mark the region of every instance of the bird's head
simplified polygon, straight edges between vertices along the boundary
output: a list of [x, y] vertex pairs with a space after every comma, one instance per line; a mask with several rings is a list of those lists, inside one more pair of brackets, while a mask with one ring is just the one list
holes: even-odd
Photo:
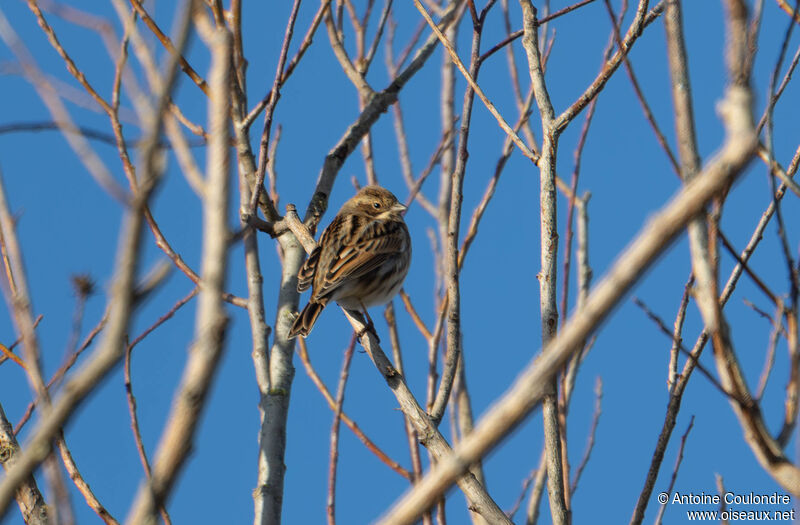
[[402, 220], [403, 213], [407, 208], [402, 204], [398, 200], [390, 191], [378, 186], [365, 186], [352, 198], [343, 206], [342, 212], [347, 211], [369, 216], [374, 219], [393, 220]]

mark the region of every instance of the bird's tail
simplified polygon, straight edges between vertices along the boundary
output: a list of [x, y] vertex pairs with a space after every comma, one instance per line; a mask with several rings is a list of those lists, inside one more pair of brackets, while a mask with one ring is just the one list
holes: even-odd
[[306, 337], [312, 329], [317, 319], [324, 308], [326, 304], [317, 302], [310, 301], [300, 313], [294, 322], [289, 333], [288, 338], [293, 338], [299, 335]]

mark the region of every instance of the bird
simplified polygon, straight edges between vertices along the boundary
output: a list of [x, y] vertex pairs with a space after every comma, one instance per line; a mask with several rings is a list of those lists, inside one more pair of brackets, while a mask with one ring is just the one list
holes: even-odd
[[307, 337], [323, 309], [332, 301], [347, 309], [357, 310], [361, 309], [369, 316], [366, 311], [368, 307], [388, 303], [400, 289], [409, 270], [412, 251], [410, 235], [403, 218], [406, 207], [389, 191], [379, 186], [371, 185], [362, 188], [344, 204], [320, 237], [320, 241], [298, 272], [298, 293], [312, 287], [310, 300], [294, 321], [289, 333], [290, 339], [299, 335]]

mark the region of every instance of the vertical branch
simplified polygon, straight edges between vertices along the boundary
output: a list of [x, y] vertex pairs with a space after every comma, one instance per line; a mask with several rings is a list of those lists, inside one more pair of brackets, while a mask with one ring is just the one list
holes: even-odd
[[540, 504], [545, 484], [547, 471], [546, 450], [543, 449], [541, 454], [539, 463], [535, 470], [533, 485], [526, 511], [526, 525], [534, 525], [538, 523], [539, 511]]
[[[570, 483], [570, 467], [567, 452], [567, 416], [579, 367], [591, 347], [592, 343], [585, 340], [580, 343], [580, 350], [571, 357], [561, 377], [561, 389], [559, 393], [559, 418], [563, 475], [565, 484], [569, 482], [568, 492], [571, 498], [577, 487], [577, 483], [581, 472], [585, 467], [591, 447], [587, 447], [587, 451]], [[575, 197], [577, 208], [577, 248], [576, 252], [577, 266], [577, 297], [576, 310], [582, 309], [587, 299], [592, 273], [589, 261], [588, 238], [588, 202], [591, 194], [587, 192], [581, 197]], [[596, 388], [598, 399], [598, 406], [597, 410], [599, 413], [599, 400], [602, 394], [602, 384], [598, 376]], [[593, 443], [593, 436], [594, 426], [590, 432], [589, 442]]]
[[[33, 476], [29, 475], [19, 486], [16, 492], [16, 499], [24, 522], [28, 525], [47, 525], [51, 522], [45, 502]], [[6, 471], [14, 465], [20, 450], [12, 427], [0, 404], [0, 462]]]
[[140, 487], [128, 518], [128, 523], [136, 524], [157, 523], [156, 511], [168, 496], [180, 470], [188, 457], [199, 418], [223, 349], [225, 331], [228, 321], [221, 296], [224, 288], [229, 233], [227, 223], [228, 208], [229, 154], [228, 114], [230, 106], [230, 56], [231, 36], [226, 28], [210, 29], [198, 15], [197, 26], [211, 48], [212, 62], [209, 83], [209, 118], [210, 140], [207, 161], [207, 191], [203, 201], [203, 230], [202, 283], [200, 289], [195, 330], [195, 341], [154, 460], [151, 480]]
[[[265, 359], [257, 368], [257, 375], [266, 374], [259, 382], [261, 423], [259, 437], [258, 484], [254, 492], [256, 511], [254, 523], [263, 525], [280, 523], [285, 469], [284, 460], [287, 436], [286, 431], [291, 389], [295, 371], [292, 361], [294, 341], [287, 338], [298, 303], [297, 273], [303, 261], [304, 251], [293, 235], [281, 235], [278, 240], [283, 253], [283, 263], [277, 302], [274, 341], [269, 353], [268, 369], [260, 368], [267, 364]], [[268, 384], [269, 390], [263, 389]]]
[[[418, 482], [422, 477], [423, 473], [419, 445], [419, 437], [414, 426], [409, 417], [404, 415], [404, 428], [406, 433], [412, 464], [413, 472], [412, 483]], [[393, 361], [398, 371], [401, 375], [405, 374], [393, 303], [390, 301], [385, 310], [385, 317], [389, 327], [392, 349]], [[432, 517], [430, 512], [426, 512], [423, 516], [423, 525], [432, 525]]]
[[[259, 405], [262, 426], [267, 416], [263, 410], [263, 402], [270, 394], [271, 389], [269, 344], [268, 340], [271, 330], [266, 321], [263, 294], [263, 278], [259, 259], [257, 231], [247, 225], [243, 219], [243, 245], [245, 253], [245, 263], [248, 292], [247, 305], [252, 342], [252, 357], [259, 394], [262, 401]], [[263, 447], [265, 446], [264, 433], [260, 432], [258, 436], [259, 452], [257, 482], [258, 486], [266, 485], [267, 469]], [[242, 207], [248, 205], [251, 187], [244, 175], [240, 170], [239, 177], [240, 198]], [[265, 507], [263, 499], [265, 492], [257, 489], [253, 494], [255, 506], [256, 522], [260, 523], [261, 513]]]
[[[555, 185], [556, 157], [559, 133], [554, 124], [554, 110], [546, 87], [538, 43], [538, 32], [535, 9], [529, 0], [520, 0], [523, 16], [524, 37], [523, 42], [528, 61], [530, 75], [538, 108], [541, 116], [543, 140], [539, 161], [540, 177], [540, 211], [541, 269], [539, 275], [542, 342], [544, 348], [555, 338], [558, 324], [558, 311], [556, 302], [557, 274], [557, 254], [558, 240], [556, 210], [556, 192]], [[568, 485], [563, 469], [562, 447], [558, 418], [557, 386], [554, 379], [547, 384], [542, 406], [547, 459], [548, 483], [548, 492], [553, 523], [560, 524], [570, 523]]]
[[[287, 337], [298, 307], [297, 274], [305, 255], [301, 245], [294, 235], [285, 234], [277, 237], [283, 254], [283, 262], [274, 327], [275, 335], [269, 358], [270, 391], [267, 396], [262, 396], [260, 403], [262, 414], [259, 457], [259, 483], [254, 493], [257, 500], [257, 506], [262, 505], [263, 509], [256, 512], [256, 523], [280, 523], [285, 468], [284, 455], [286, 444], [286, 427], [292, 383], [295, 371], [292, 360], [295, 341]], [[388, 87], [371, 98], [369, 103], [325, 158], [313, 195], [303, 219], [315, 227], [327, 205], [327, 199], [336, 177], [344, 162], [367, 131], [397, 98], [397, 94], [432, 54], [437, 42], [436, 37], [429, 37], [403, 71], [399, 72]], [[248, 170], [245, 164], [252, 165], [252, 154], [248, 155], [248, 142], [241, 126], [236, 126], [240, 169]], [[449, 3], [441, 22], [443, 28], [453, 21], [456, 3]], [[241, 121], [244, 117], [240, 114], [237, 118]]]
[[[451, 414], [455, 415], [457, 430], [453, 431], [453, 443], [457, 445], [456, 436], [464, 437], [468, 435], [472, 432], [474, 425], [474, 419], [469, 391], [467, 386], [464, 361], [464, 355], [462, 351], [459, 356], [456, 375], [453, 388], [454, 406]], [[486, 478], [482, 462], [477, 462], [469, 468], [470, 470], [480, 484], [486, 487]], [[472, 513], [471, 517], [474, 525], [488, 525], [487, 521], [481, 516]]]
[[284, 38], [280, 53], [270, 98], [265, 110], [264, 126], [261, 137], [259, 152], [259, 162], [248, 210], [251, 216], [255, 216], [257, 206], [261, 200], [270, 212], [266, 219], [272, 221], [276, 220], [278, 214], [271, 199], [265, 194], [262, 199], [263, 186], [269, 157], [270, 134], [275, 107], [280, 96], [280, 91], [284, 77], [283, 73], [290, 43], [292, 38], [294, 26], [300, 6], [300, 0], [295, 0], [287, 24]]
[[[447, 237], [450, 212], [452, 208], [452, 188], [456, 165], [456, 141], [451, 141], [442, 148], [439, 195], [435, 216], [437, 222], [439, 243], [443, 250], [432, 249], [439, 256], [434, 257], [434, 267], [436, 278], [433, 297], [435, 309], [443, 314], [438, 317], [442, 319], [447, 307], [444, 303], [449, 303], [448, 295], [441, 297], [446, 285], [447, 264], [445, 247]], [[443, 55], [441, 69], [440, 108], [440, 116], [443, 136], [454, 136], [456, 119], [455, 110], [455, 65], [449, 57]], [[438, 377], [438, 356], [443, 326], [441, 322], [437, 322], [434, 336], [428, 338], [427, 411], [433, 415], [436, 398], [436, 384]], [[465, 10], [462, 10], [456, 21], [444, 31], [444, 36], [454, 47], [457, 43], [458, 27]], [[469, 87], [465, 94], [470, 92]], [[436, 240], [431, 232], [432, 239]]]
[[337, 390], [330, 442], [330, 457], [328, 478], [329, 486], [327, 506], [327, 516], [329, 525], [335, 525], [335, 505], [336, 483], [336, 474], [338, 458], [338, 448], [340, 424], [344, 399], [345, 388], [349, 374], [350, 365], [354, 352], [356, 341], [355, 333], [345, 352]]
[[[522, 91], [520, 85], [519, 74], [513, 46], [507, 44], [506, 49], [506, 54], [510, 78], [518, 110], [522, 114], [527, 112], [525, 99], [522, 95]], [[537, 154], [535, 137], [529, 120], [526, 119], [522, 130], [533, 152]], [[508, 0], [503, 0], [501, 2], [504, 25], [507, 35], [510, 37], [512, 33], [509, 7], [508, 6]], [[481, 56], [482, 61], [488, 57], [488, 52]]]
[[[258, 244], [258, 234], [256, 230], [247, 226], [246, 221], [242, 219], [243, 233], [243, 245], [245, 253], [245, 263], [248, 292], [247, 306], [250, 325], [252, 344], [252, 356], [254, 367], [257, 387], [262, 401], [259, 405], [262, 426], [266, 419], [263, 402], [270, 394], [271, 388], [269, 342], [270, 328], [266, 323], [263, 293], [263, 279], [259, 257]], [[266, 442], [264, 432], [259, 432], [258, 439], [259, 452], [257, 482], [258, 486], [266, 485], [267, 469], [263, 447]], [[243, 173], [240, 169], [239, 174], [240, 204], [243, 210], [249, 203], [251, 187]], [[257, 489], [253, 494], [255, 507], [256, 523], [261, 523], [262, 513], [265, 507], [264, 500], [265, 492]]]
[[689, 300], [691, 289], [694, 283], [694, 277], [690, 276], [689, 280], [685, 286], [679, 308], [678, 314], [673, 325], [672, 340], [673, 342], [670, 351], [670, 356], [668, 368], [668, 392], [673, 392], [679, 378], [677, 371], [678, 354], [682, 340], [682, 332]]
[[[789, 301], [784, 313], [787, 323], [787, 342], [790, 360], [789, 380], [786, 389], [784, 422], [777, 438], [779, 445], [784, 448], [793, 431], [797, 420], [799, 389], [800, 391], [800, 349], [798, 345], [798, 296], [800, 292], [800, 266], [796, 268], [786, 234], [786, 229], [781, 205], [776, 196], [777, 192], [775, 176], [780, 174], [780, 170], [770, 169], [769, 174], [770, 188], [775, 208], [778, 231], [778, 237], [787, 269], [789, 285]], [[778, 59], [770, 79], [768, 94], [768, 104], [764, 115], [766, 122], [764, 155], [771, 169], [774, 153], [773, 136], [773, 113], [778, 97], [776, 86], [778, 77], [795, 24], [790, 21], [784, 37]], [[800, 187], [787, 177], [781, 177], [783, 184], [787, 185], [800, 197]], [[795, 2], [793, 17], [796, 17], [800, 4]], [[796, 62], [797, 55], [789, 69], [787, 75], [792, 71]]]
[[[686, 52], [683, 34], [681, 6], [680, 0], [668, 0], [664, 17], [664, 21], [667, 37], [667, 49], [673, 100], [675, 111], [675, 121], [680, 163], [680, 175], [684, 183], [691, 181], [700, 170], [700, 160], [697, 147]], [[699, 216], [689, 224], [689, 236], [698, 307], [706, 312], [704, 318], [711, 318], [710, 312], [717, 307], [716, 284], [716, 269], [712, 266], [709, 253], [709, 240], [704, 218]], [[708, 329], [715, 330], [712, 325]]]
[[[595, 98], [589, 106], [584, 122], [579, 139], [574, 152], [574, 165], [570, 187], [571, 194], [568, 200], [568, 204], [564, 245], [562, 285], [560, 307], [561, 312], [568, 312], [569, 280], [571, 266], [572, 252], [572, 242], [574, 234], [573, 224], [574, 220], [576, 201], [578, 200], [577, 189], [583, 149], [595, 111], [598, 98]], [[564, 316], [562, 323], [566, 321], [566, 316]]]
[[[280, 522], [280, 506], [283, 488], [283, 453], [285, 441], [285, 431], [271, 434], [268, 426], [279, 424], [269, 409], [270, 399], [274, 394], [271, 367], [283, 363], [284, 355], [271, 362], [268, 340], [271, 330], [266, 321], [263, 293], [263, 280], [259, 256], [257, 230], [247, 226], [247, 217], [242, 217], [244, 232], [243, 240], [248, 291], [248, 311], [253, 344], [252, 357], [260, 399], [259, 406], [261, 428], [258, 434], [257, 487], [253, 492], [255, 524], [276, 523]], [[266, 110], [259, 155], [259, 164], [255, 177], [255, 184], [250, 180], [255, 167], [244, 121], [244, 94], [234, 110], [234, 121], [239, 162], [240, 210], [247, 210], [255, 217], [257, 203], [262, 202], [262, 208], [271, 212], [264, 216], [269, 220], [275, 220], [278, 215], [272, 200], [262, 187], [266, 171], [274, 161], [273, 154], [269, 148], [269, 140], [273, 114], [280, 94], [280, 88], [287, 77], [284, 73], [284, 66], [300, 2], [296, 0], [293, 5], [285, 33], [274, 80]], [[237, 76], [243, 80], [246, 63], [243, 56], [235, 64]], [[279, 452], [273, 449], [273, 436], [279, 439]], [[293, 374], [292, 368], [289, 381], [289, 387]], [[283, 414], [288, 407], [288, 399]]]
[[[669, 401], [667, 411], [643, 488], [631, 519], [631, 524], [641, 523], [669, 440], [676, 423], [685, 387], [692, 372], [702, 345], [693, 350], [680, 376], [676, 374], [678, 341], [688, 299], [688, 288], [694, 281], [698, 292], [696, 296], [699, 307], [705, 320], [718, 306], [716, 279], [716, 269], [712, 267], [709, 251], [709, 240], [704, 217], [698, 216], [689, 223], [689, 236], [693, 273], [684, 293], [675, 323], [669, 369]], [[680, 175], [686, 185], [697, 176], [700, 168], [700, 161], [697, 149], [685, 44], [683, 35], [681, 5], [679, 0], [669, 0], [666, 5], [664, 21], [667, 40], [667, 48], [680, 162]]]
[[[574, 153], [574, 166], [570, 186], [565, 233], [561, 300], [560, 309], [565, 315], [568, 310], [569, 283], [572, 260], [572, 242], [574, 234], [573, 224], [576, 204], [580, 205], [579, 217], [578, 221], [583, 230], [579, 235], [583, 234], [582, 252], [578, 254], [579, 264], [584, 263], [588, 268], [587, 228], [588, 222], [587, 199], [580, 199], [577, 194], [577, 189], [583, 151], [599, 98], [595, 98], [589, 106]], [[566, 486], [570, 479], [570, 468], [567, 450], [567, 415], [572, 392], [579, 365], [586, 353], [582, 352], [572, 357], [565, 373], [561, 374], [560, 389], [558, 396], [558, 415], [562, 462], [562, 472], [567, 500], [574, 489], [575, 483]], [[578, 271], [579, 295], [583, 300], [588, 290], [588, 277], [585, 273], [585, 267], [581, 266]], [[607, 57], [611, 53], [613, 39], [610, 39], [605, 55]], [[619, 17], [623, 17], [627, 5], [626, 1]], [[567, 321], [564, 315], [562, 323]]]
[[[445, 243], [452, 190], [453, 174], [455, 170], [457, 142], [453, 141], [443, 149], [441, 159], [441, 172], [438, 205], [438, 221], [440, 242]], [[456, 119], [455, 110], [455, 66], [448, 56], [443, 56], [441, 70], [440, 111], [441, 117], [442, 135], [454, 136]], [[459, 23], [455, 23], [445, 31], [446, 38], [456, 46]], [[435, 264], [439, 264], [438, 273], [442, 278], [445, 274], [445, 260], [440, 260]]]
[[[451, 176], [447, 233], [442, 239], [443, 244], [444, 274], [447, 293], [447, 348], [438, 390], [430, 414], [432, 419], [437, 423], [441, 420], [448, 402], [458, 363], [461, 350], [460, 307], [459, 268], [458, 263], [461, 210], [464, 178], [468, 156], [468, 142], [473, 104], [475, 92], [471, 85], [465, 90], [455, 167]], [[479, 57], [480, 43], [482, 31], [482, 20], [474, 24], [471, 52], [471, 59], [469, 75], [473, 79], [477, 78], [480, 66]]]

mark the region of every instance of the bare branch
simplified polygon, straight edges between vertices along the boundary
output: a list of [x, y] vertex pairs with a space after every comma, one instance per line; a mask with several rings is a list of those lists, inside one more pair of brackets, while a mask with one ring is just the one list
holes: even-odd
[[[359, 313], [343, 309], [345, 315], [358, 333], [362, 333], [360, 340], [379, 372], [384, 378], [397, 399], [403, 412], [409, 419], [416, 429], [424, 445], [438, 461], [450, 454], [452, 450], [433, 422], [416, 400], [406, 384], [404, 379], [384, 354], [374, 335], [370, 332], [365, 330], [366, 326]], [[470, 471], [458, 478], [458, 484], [470, 503], [469, 510], [480, 514], [491, 524], [511, 524], [508, 519]], [[419, 510], [421, 514], [428, 507]]]
[[538, 156], [533, 153], [517, 134], [508, 124], [495, 107], [485, 95], [472, 76], [467, 70], [459, 58], [455, 49], [452, 44], [436, 26], [424, 7], [419, 0], [414, 0], [415, 5], [444, 46], [447, 50], [452, 60], [472, 88], [496, 120], [505, 133], [509, 135], [523, 154], [534, 162], [538, 162]]
[[[365, 447], [375, 454], [379, 459], [397, 473], [403, 477], [410, 480], [413, 477], [411, 473], [397, 462], [391, 458], [382, 450], [369, 438], [365, 435], [356, 422], [349, 417], [346, 412], [341, 412], [340, 417], [347, 427], [361, 440]], [[312, 381], [325, 399], [330, 409], [335, 410], [337, 403], [312, 365], [307, 349], [305, 339], [301, 338], [298, 341], [298, 349], [297, 353], [301, 360], [305, 369]]]
[[[669, 485], [666, 491], [667, 495], [672, 493], [677, 476], [680, 465], [682, 461], [686, 441], [694, 423], [694, 416], [692, 416], [685, 432], [682, 436], [678, 452]], [[655, 523], [659, 525], [661, 524], [667, 503], [663, 503], [660, 508], [656, 518]]]
[[264, 125], [261, 137], [259, 152], [259, 163], [249, 205], [249, 212], [251, 216], [255, 216], [263, 188], [269, 154], [270, 136], [274, 111], [280, 96], [280, 90], [282, 86], [284, 68], [290, 43], [293, 35], [294, 25], [299, 10], [300, 0], [295, 0], [286, 26], [286, 30], [278, 61], [270, 99], [265, 111]]
[[722, 107], [728, 133], [726, 141], [719, 153], [698, 176], [656, 214], [590, 295], [584, 307], [567, 322], [558, 337], [554, 339], [536, 360], [528, 365], [512, 386], [478, 423], [473, 433], [462, 441], [452, 454], [440, 460], [436, 467], [383, 517], [381, 523], [411, 523], [422, 510], [432, 504], [461, 473], [491, 449], [541, 401], [547, 381], [551, 380], [569, 357], [608, 314], [652, 262], [713, 197], [720, 192], [738, 175], [754, 154], [757, 142], [751, 123], [749, 92], [737, 87], [730, 87]]
[[126, 193], [115, 180], [104, 163], [91, 147], [86, 139], [79, 132], [57, 91], [51, 86], [39, 69], [23, 42], [16, 33], [2, 11], [0, 11], [0, 37], [12, 51], [24, 69], [26, 77], [33, 86], [49, 111], [54, 121], [62, 124], [61, 129], [65, 139], [92, 176], [102, 188], [118, 201], [124, 204], [130, 199]]
[[580, 478], [591, 456], [595, 441], [596, 432], [602, 410], [603, 384], [602, 379], [598, 377], [595, 383], [595, 405], [584, 454], [576, 470], [570, 485], [570, 492], [573, 496], [577, 489]]
[[169, 37], [163, 33], [159, 27], [151, 17], [139, 0], [130, 0], [131, 4], [134, 8], [145, 24], [158, 39], [166, 50], [171, 54], [178, 57], [180, 67], [187, 76], [208, 96], [210, 95], [208, 86], [206, 82], [187, 61]]
[[[554, 126], [554, 111], [544, 78], [542, 59], [539, 48], [539, 36], [536, 22], [537, 12], [530, 0], [520, 0], [523, 17], [524, 36], [522, 43], [527, 56], [529, 73], [542, 124], [543, 139], [538, 162], [540, 173], [540, 271], [537, 277], [539, 281], [542, 347], [546, 348], [556, 336], [559, 315], [556, 301], [558, 236], [555, 181], [559, 132]], [[570, 523], [568, 475], [565, 471], [564, 452], [562, 448], [563, 430], [559, 423], [559, 411], [556, 379], [552, 378], [545, 387], [542, 403], [545, 449], [547, 458], [548, 492], [551, 515], [554, 524], [563, 525]]]
[[[118, 253], [113, 286], [108, 302], [113, 305], [102, 343], [91, 359], [78, 374], [64, 386], [61, 394], [53, 403], [52, 410], [40, 420], [16, 465], [10, 469], [0, 485], [0, 517], [4, 514], [17, 487], [49, 453], [51, 442], [80, 403], [123, 356], [124, 342], [131, 316], [135, 307], [135, 277], [139, 260], [144, 208], [160, 175], [156, 168], [155, 157], [164, 112], [174, 83], [177, 60], [170, 60], [159, 91], [154, 113], [147, 121], [146, 139], [139, 168], [140, 184], [138, 192], [124, 217], [120, 235], [122, 240]], [[182, 50], [187, 38], [189, 25], [189, 6], [183, 11], [177, 40]]]
[[[221, 297], [225, 281], [229, 234], [227, 225], [229, 150], [228, 115], [230, 104], [230, 58], [231, 36], [226, 28], [211, 29], [200, 23], [203, 19], [198, 15], [196, 24], [211, 49], [212, 59], [209, 88], [209, 126], [211, 138], [207, 160], [208, 190], [203, 203], [203, 227], [202, 282], [198, 299], [198, 310], [195, 331], [195, 342], [174, 400], [172, 410], [155, 455], [151, 478], [139, 489], [127, 521], [132, 524], [157, 523], [156, 511], [166, 499], [190, 450], [194, 433], [224, 345], [225, 331], [228, 321]], [[191, 12], [193, 2], [188, 5]]]
[[[47, 506], [33, 476], [29, 474], [20, 484], [16, 492], [16, 498], [24, 522], [28, 525], [47, 525], [51, 523]], [[0, 462], [5, 470], [11, 469], [15, 465], [17, 457], [21, 451], [10, 423], [0, 404]]]
[[332, 424], [328, 481], [329, 485], [328, 489], [327, 512], [328, 521], [329, 525], [336, 525], [335, 512], [336, 472], [338, 460], [338, 449], [339, 433], [345, 389], [349, 373], [350, 364], [353, 356], [356, 343], [356, 338], [354, 333], [350, 342], [345, 351], [337, 392], [334, 410], [334, 419]]

